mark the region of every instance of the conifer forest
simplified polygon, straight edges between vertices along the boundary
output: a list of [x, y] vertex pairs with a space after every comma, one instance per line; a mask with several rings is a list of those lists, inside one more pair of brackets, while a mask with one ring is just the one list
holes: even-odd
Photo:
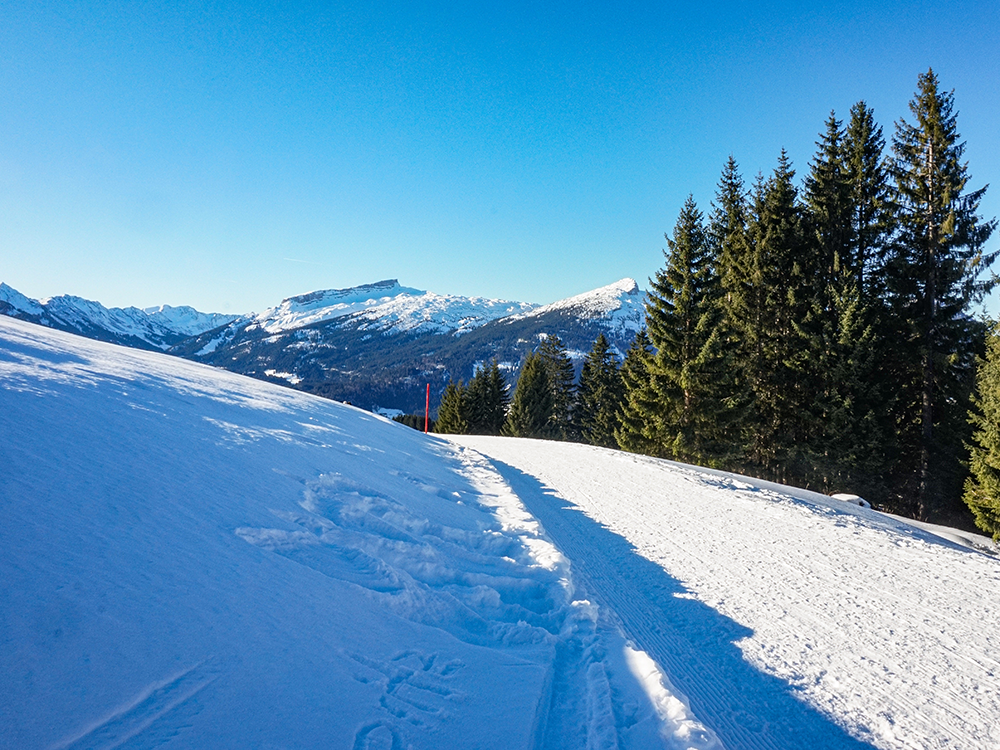
[[908, 114], [896, 122], [888, 143], [872, 109], [860, 100], [843, 120], [832, 112], [820, 134], [815, 154], [801, 178], [783, 151], [772, 173], [746, 180], [733, 156], [725, 163], [709, 208], [702, 210], [691, 195], [665, 238], [664, 265], [650, 282], [645, 325], [620, 361], [603, 336], [597, 338], [577, 377], [559, 338], [548, 336], [523, 365], [511, 395], [496, 364], [482, 368], [468, 385], [450, 384], [439, 411], [438, 430], [575, 440], [732, 471], [826, 492], [853, 492], [890, 511], [923, 519], [969, 525], [970, 513], [981, 530], [1000, 536], [1000, 330], [976, 314], [976, 306], [999, 280], [990, 267], [999, 252], [989, 246], [997, 221], [977, 214], [986, 187], [972, 185], [953, 98], [931, 70], [919, 76]]

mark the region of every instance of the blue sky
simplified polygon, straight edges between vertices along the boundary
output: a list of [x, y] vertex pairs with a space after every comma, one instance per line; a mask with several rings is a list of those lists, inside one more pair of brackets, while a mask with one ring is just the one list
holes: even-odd
[[843, 117], [859, 98], [872, 106], [888, 140], [914, 92], [918, 74], [933, 66], [944, 88], [953, 89], [974, 187], [994, 183], [980, 209], [987, 218], [1000, 213], [1000, 2], [982, 0], [797, 3], [510, 3], [96, 2], [11, 1], [0, 4], [0, 280], [33, 297], [72, 293], [112, 305], [190, 304], [205, 311], [256, 312], [292, 294], [388, 279], [433, 291], [547, 303], [630, 275], [642, 283], [662, 265], [664, 241], [688, 192], [707, 210], [724, 161], [733, 153], [748, 180], [772, 169], [783, 146], [802, 176], [831, 108]]

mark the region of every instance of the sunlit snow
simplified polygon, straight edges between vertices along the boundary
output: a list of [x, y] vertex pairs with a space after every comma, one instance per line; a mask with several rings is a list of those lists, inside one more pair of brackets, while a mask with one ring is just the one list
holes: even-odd
[[0, 316], [0, 746], [13, 748], [218, 747], [299, 748], [987, 748], [1000, 746], [1000, 642], [1000, 561], [873, 511], [829, 498], [634, 455], [570, 444], [498, 438], [429, 436], [352, 407], [167, 356], [107, 345]]

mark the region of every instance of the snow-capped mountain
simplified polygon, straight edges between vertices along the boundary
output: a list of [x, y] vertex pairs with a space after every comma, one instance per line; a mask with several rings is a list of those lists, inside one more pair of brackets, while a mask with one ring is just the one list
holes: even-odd
[[0, 286], [0, 313], [90, 337], [140, 348], [165, 350], [177, 355], [262, 378], [281, 381], [304, 390], [365, 406], [417, 411], [423, 402], [423, 385], [431, 382], [433, 402], [451, 379], [469, 379], [477, 366], [496, 357], [513, 379], [524, 356], [546, 336], [558, 335], [578, 364], [601, 332], [622, 355], [644, 320], [644, 293], [632, 278], [544, 306], [505, 300], [442, 294], [406, 287], [394, 279], [343, 289], [321, 290], [287, 298], [262, 312], [236, 316], [199, 312], [190, 307], [106, 308], [98, 303], [67, 295], [33, 301], [4, 284]]
[[537, 307], [527, 312], [509, 316], [504, 320], [509, 323], [532, 318], [540, 318], [550, 314], [569, 314], [581, 320], [598, 322], [616, 337], [632, 337], [645, 325], [645, 307], [646, 293], [639, 288], [635, 279], [625, 278], [612, 284], [546, 305]]
[[579, 364], [601, 332], [622, 355], [643, 323], [645, 295], [633, 279], [625, 280], [545, 306], [476, 297], [443, 295], [402, 286], [395, 279], [348, 289], [319, 291], [286, 299], [277, 306], [191, 338], [174, 347], [173, 353], [246, 374], [282, 381], [299, 388], [370, 408], [383, 407], [408, 411], [422, 408], [425, 384], [432, 384], [432, 406], [450, 379], [469, 380], [477, 366], [496, 358], [508, 372], [512, 382], [525, 355], [547, 335], [558, 335]]
[[0, 313], [39, 324], [96, 339], [141, 348], [167, 349], [188, 337], [233, 321], [235, 316], [199, 312], [190, 307], [171, 307], [166, 305], [144, 310], [135, 307], [119, 308], [107, 308], [97, 302], [70, 295], [63, 295], [37, 300], [30, 299], [5, 283], [0, 283]]
[[215, 313], [203, 313], [189, 306], [179, 306], [162, 305], [153, 307], [144, 308], [143, 312], [160, 325], [173, 332], [187, 336], [193, 336], [229, 323], [235, 320], [238, 316]]
[[318, 291], [285, 299], [280, 304], [254, 316], [252, 324], [271, 334], [320, 323], [337, 318], [348, 318], [362, 329], [398, 332], [463, 333], [494, 319], [535, 309], [538, 305], [495, 299], [440, 294], [402, 286], [394, 279], [345, 289]]

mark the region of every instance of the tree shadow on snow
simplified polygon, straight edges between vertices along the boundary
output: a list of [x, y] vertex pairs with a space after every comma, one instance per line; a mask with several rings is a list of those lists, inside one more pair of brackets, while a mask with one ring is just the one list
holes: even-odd
[[658, 565], [642, 556], [627, 540], [592, 519], [535, 478], [495, 459], [491, 462], [556, 544], [571, 561], [575, 580], [582, 579], [587, 591], [617, 614], [627, 638], [659, 664], [677, 689], [687, 697], [694, 715], [715, 732], [729, 750], [768, 748], [791, 750], [798, 748], [833, 750], [874, 747], [848, 735], [845, 730], [800, 699], [795, 688], [786, 681], [764, 673], [746, 661], [735, 642], [752, 635], [753, 631], [690, 596], [690, 591]]

